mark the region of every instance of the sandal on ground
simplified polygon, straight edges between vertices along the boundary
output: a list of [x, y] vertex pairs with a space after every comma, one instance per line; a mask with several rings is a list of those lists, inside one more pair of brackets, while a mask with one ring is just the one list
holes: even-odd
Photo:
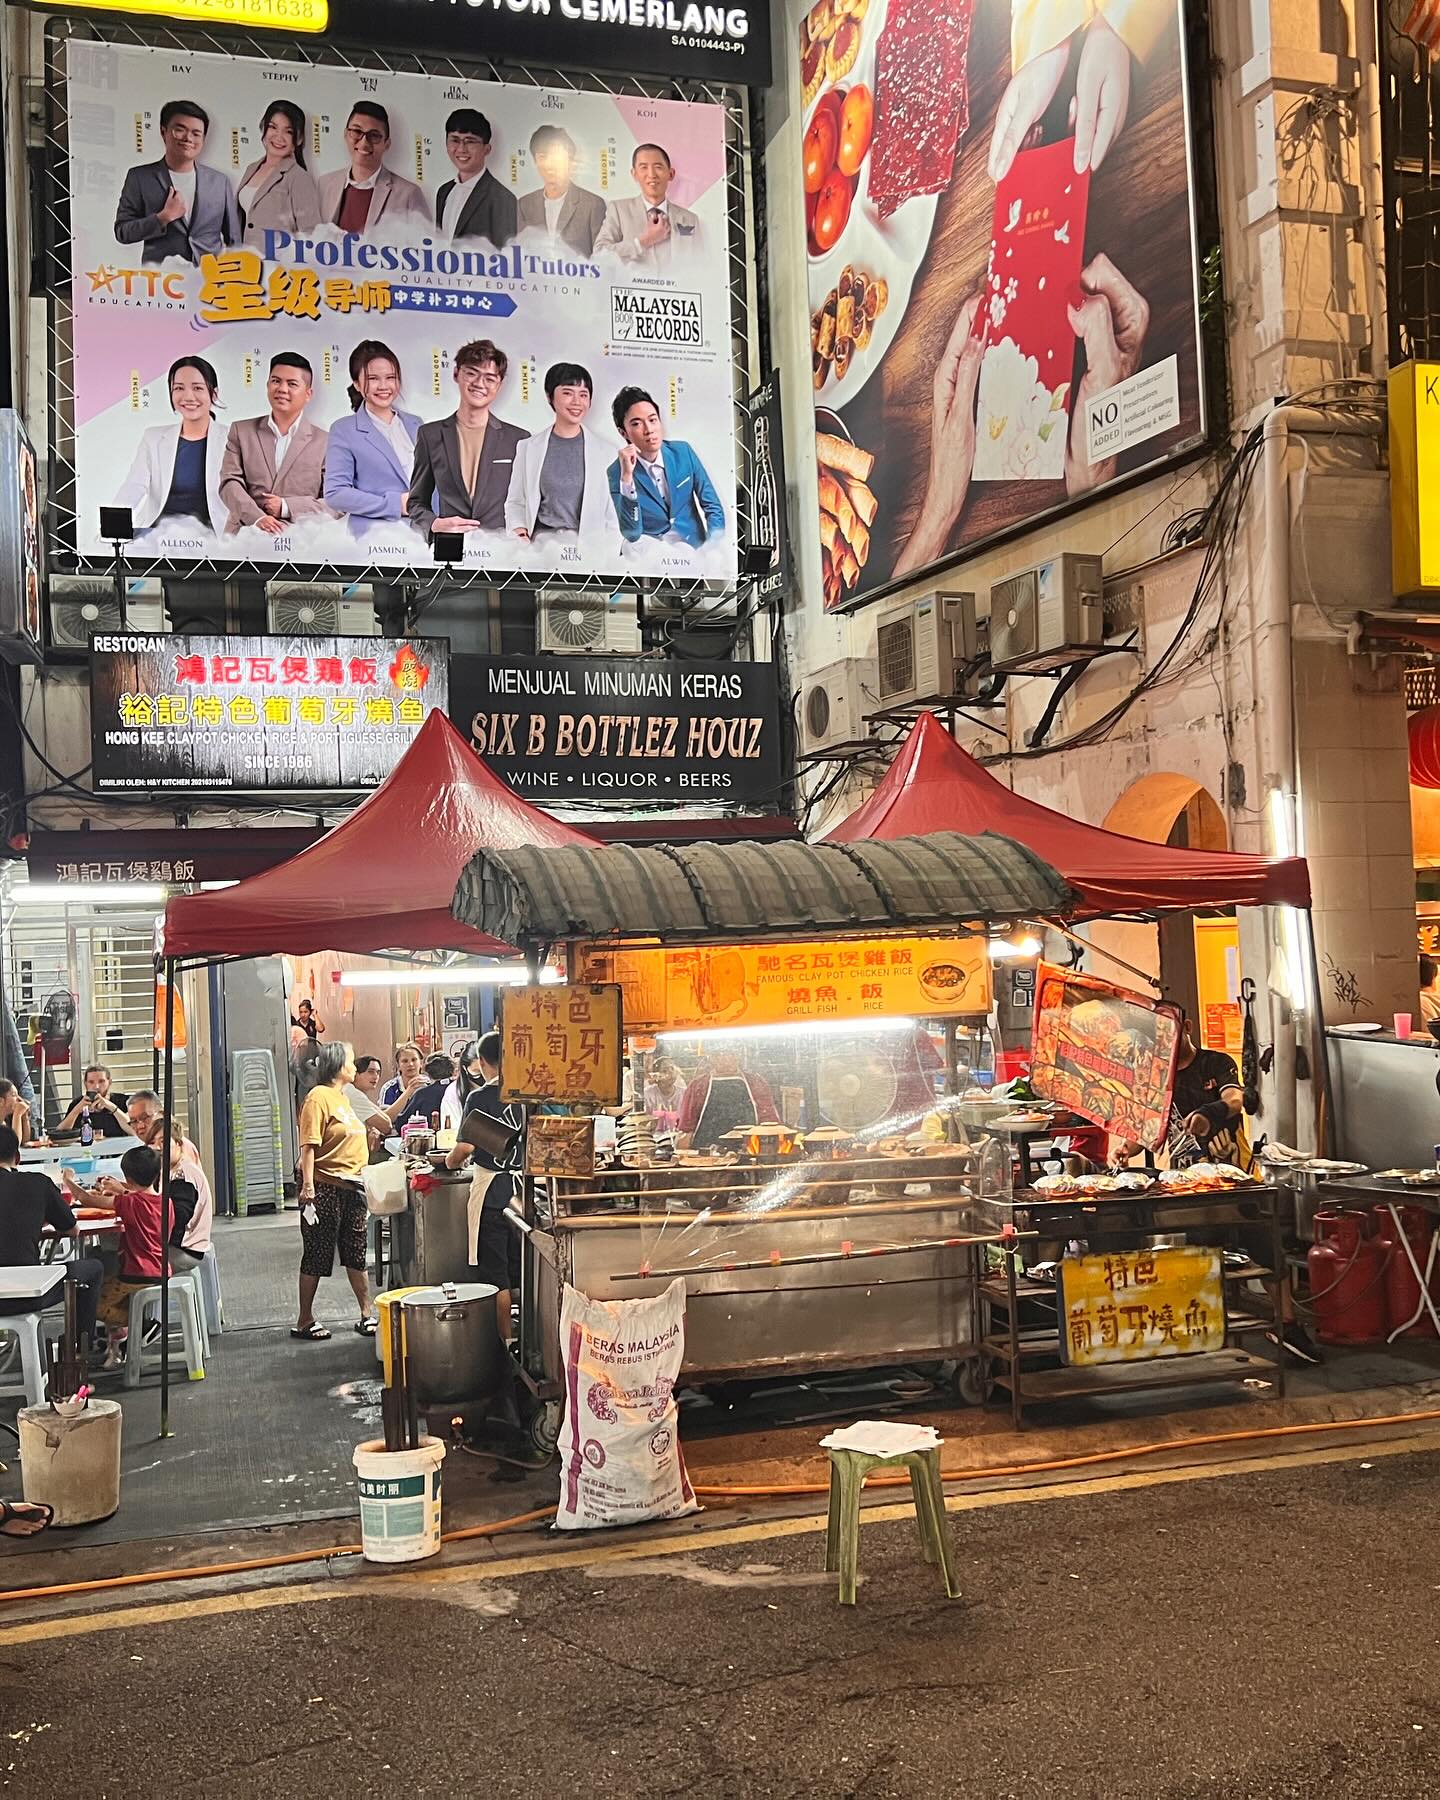
[[377, 1330], [377, 1320], [373, 1315], [362, 1319], [355, 1324], [354, 1329], [359, 1336], [370, 1338], [375, 1337]]
[[0, 1500], [0, 1535], [15, 1537], [26, 1537], [37, 1534], [50, 1526], [54, 1516], [54, 1508], [48, 1504]]
[[329, 1340], [332, 1335], [328, 1329], [313, 1321], [310, 1325], [304, 1328], [291, 1328], [290, 1335], [293, 1339], [298, 1339], [308, 1341], [320, 1341]]

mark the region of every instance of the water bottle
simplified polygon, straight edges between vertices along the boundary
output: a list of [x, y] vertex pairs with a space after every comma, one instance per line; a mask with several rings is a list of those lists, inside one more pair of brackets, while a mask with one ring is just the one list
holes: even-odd
[[88, 1104], [82, 1108], [80, 1123], [79, 1139], [82, 1146], [87, 1148], [93, 1145], [94, 1135], [90, 1108]]

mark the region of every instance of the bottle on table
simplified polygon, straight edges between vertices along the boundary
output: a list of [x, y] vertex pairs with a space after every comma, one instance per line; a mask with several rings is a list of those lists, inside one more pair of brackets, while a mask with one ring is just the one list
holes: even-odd
[[80, 1121], [79, 1140], [82, 1146], [87, 1148], [93, 1145], [94, 1137], [94, 1128], [92, 1123], [90, 1106], [86, 1104], [82, 1108]]

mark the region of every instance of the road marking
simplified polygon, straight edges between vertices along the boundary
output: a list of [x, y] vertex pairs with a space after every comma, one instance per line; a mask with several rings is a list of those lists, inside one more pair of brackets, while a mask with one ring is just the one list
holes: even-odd
[[[527, 1575], [677, 1555], [693, 1555], [756, 1542], [824, 1533], [828, 1520], [822, 1512], [668, 1535], [627, 1538], [623, 1541], [458, 1565], [417, 1568], [350, 1579], [231, 1591], [96, 1613], [63, 1615], [0, 1628], [0, 1648], [321, 1602], [374, 1597], [423, 1598], [426, 1591], [462, 1583], [493, 1583]], [[1440, 1448], [1440, 1433], [1430, 1432], [1397, 1438], [1205, 1464], [1155, 1468], [1033, 1487], [952, 1493], [946, 1497], [946, 1511], [952, 1513], [1137, 1491], [1165, 1485], [1434, 1451]], [[867, 1507], [861, 1513], [862, 1526], [911, 1519], [913, 1504], [906, 1501]]]

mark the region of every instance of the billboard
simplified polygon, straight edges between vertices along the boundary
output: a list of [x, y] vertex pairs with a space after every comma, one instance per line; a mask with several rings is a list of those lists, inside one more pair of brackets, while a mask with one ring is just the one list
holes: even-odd
[[348, 568], [434, 568], [432, 534], [463, 550], [463, 570], [657, 579], [734, 578], [736, 406], [732, 387], [724, 108], [707, 105], [71, 41], [67, 46], [75, 404], [76, 546], [83, 556], [109, 555], [98, 509], [129, 507], [138, 559]]
[[1180, 0], [1098, 0], [1092, 5], [963, 0], [939, 13], [919, 0], [818, 0], [800, 23], [808, 280], [824, 602], [831, 609], [853, 604], [1191, 449], [1204, 439], [1194, 196]]
[[450, 660], [451, 719], [489, 766], [523, 796], [541, 805], [574, 800], [716, 801], [775, 810], [781, 779], [778, 690], [774, 665], [765, 663], [657, 661], [653, 659], [457, 655]]
[[1068, 972], [1042, 963], [1038, 968], [1031, 1052], [1031, 1081], [1037, 1095], [1105, 1128], [1115, 1137], [1154, 1150], [1166, 1141], [1179, 1047], [1181, 1016], [1177, 1007], [1135, 994], [1095, 977]]
[[430, 712], [447, 708], [447, 644], [422, 639], [189, 637], [103, 632], [91, 638], [92, 780], [97, 792], [206, 794], [351, 790], [377, 787], [393, 769]]
[[35, 452], [20, 417], [12, 408], [0, 408], [0, 658], [13, 663], [39, 663], [42, 658], [40, 519]]

